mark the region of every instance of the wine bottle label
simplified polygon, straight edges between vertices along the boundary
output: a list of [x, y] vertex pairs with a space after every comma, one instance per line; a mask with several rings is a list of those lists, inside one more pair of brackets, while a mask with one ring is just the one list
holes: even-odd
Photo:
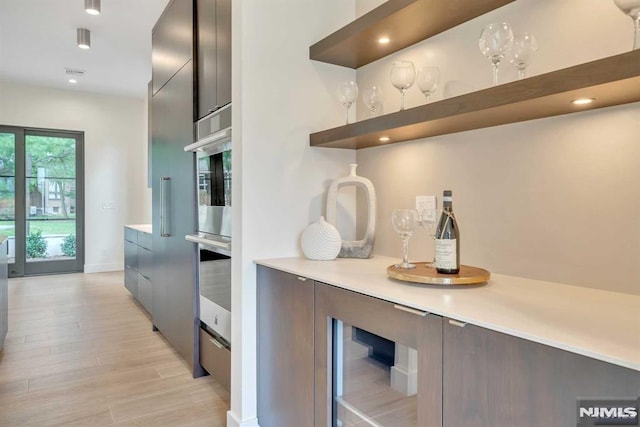
[[458, 268], [456, 247], [457, 243], [456, 239], [435, 239], [435, 258], [436, 268], [443, 269], [454, 269]]

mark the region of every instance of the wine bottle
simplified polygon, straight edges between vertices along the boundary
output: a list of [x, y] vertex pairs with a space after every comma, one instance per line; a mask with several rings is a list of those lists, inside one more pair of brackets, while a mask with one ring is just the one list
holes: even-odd
[[458, 274], [460, 269], [460, 242], [459, 229], [453, 212], [452, 203], [452, 191], [446, 190], [443, 194], [443, 208], [437, 226], [435, 238], [435, 263], [437, 272], [443, 274]]

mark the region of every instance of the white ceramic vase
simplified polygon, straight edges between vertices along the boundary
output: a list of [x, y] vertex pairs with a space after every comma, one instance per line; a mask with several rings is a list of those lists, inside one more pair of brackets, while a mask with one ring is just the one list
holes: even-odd
[[342, 242], [342, 246], [338, 256], [344, 258], [369, 258], [372, 252], [374, 242], [376, 215], [376, 194], [372, 182], [368, 179], [356, 174], [357, 164], [350, 164], [350, 172], [348, 176], [337, 179], [332, 182], [327, 192], [326, 216], [329, 223], [335, 225], [337, 220], [337, 204], [338, 194], [341, 188], [348, 187], [356, 187], [362, 189], [366, 196], [367, 220], [365, 234], [361, 240], [346, 240]]
[[339, 231], [332, 225], [325, 220], [323, 216], [320, 219], [306, 227], [301, 236], [301, 249], [306, 258], [313, 260], [332, 260], [336, 258], [341, 249], [342, 241]]

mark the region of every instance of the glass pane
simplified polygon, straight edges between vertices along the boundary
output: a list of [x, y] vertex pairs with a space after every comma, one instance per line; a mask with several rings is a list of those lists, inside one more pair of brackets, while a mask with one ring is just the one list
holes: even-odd
[[6, 176], [15, 177], [15, 135], [11, 133], [0, 133], [0, 176]]
[[334, 377], [335, 419], [333, 425], [346, 427], [353, 426], [363, 427], [367, 426], [394, 427], [417, 426], [417, 365], [418, 355], [416, 350], [388, 340], [364, 330], [339, 321], [334, 321]]
[[40, 179], [49, 178], [75, 178], [75, 139], [46, 136], [27, 135], [25, 141], [25, 150], [26, 176], [29, 178], [36, 178]]
[[26, 254], [27, 262], [46, 261], [53, 261], [69, 259], [75, 259], [76, 255], [76, 224], [75, 220], [45, 220], [38, 219], [27, 221], [27, 227]]
[[64, 260], [76, 258], [76, 200], [75, 139], [50, 136], [26, 135], [25, 140], [26, 194], [26, 213], [27, 223], [26, 256], [27, 262]]
[[15, 135], [12, 133], [0, 133], [0, 234], [9, 237], [8, 244], [9, 248], [8, 261], [12, 265], [15, 261]]

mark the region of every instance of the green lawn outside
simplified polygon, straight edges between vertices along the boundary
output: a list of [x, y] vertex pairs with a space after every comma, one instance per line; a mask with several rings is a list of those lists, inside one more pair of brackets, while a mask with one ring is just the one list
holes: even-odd
[[[28, 226], [30, 231], [34, 231], [38, 229], [42, 230], [42, 235], [62, 235], [75, 234], [75, 220], [56, 221], [44, 221], [32, 220], [28, 221]], [[0, 234], [11, 237], [15, 237], [15, 228], [14, 221], [0, 221]]]

